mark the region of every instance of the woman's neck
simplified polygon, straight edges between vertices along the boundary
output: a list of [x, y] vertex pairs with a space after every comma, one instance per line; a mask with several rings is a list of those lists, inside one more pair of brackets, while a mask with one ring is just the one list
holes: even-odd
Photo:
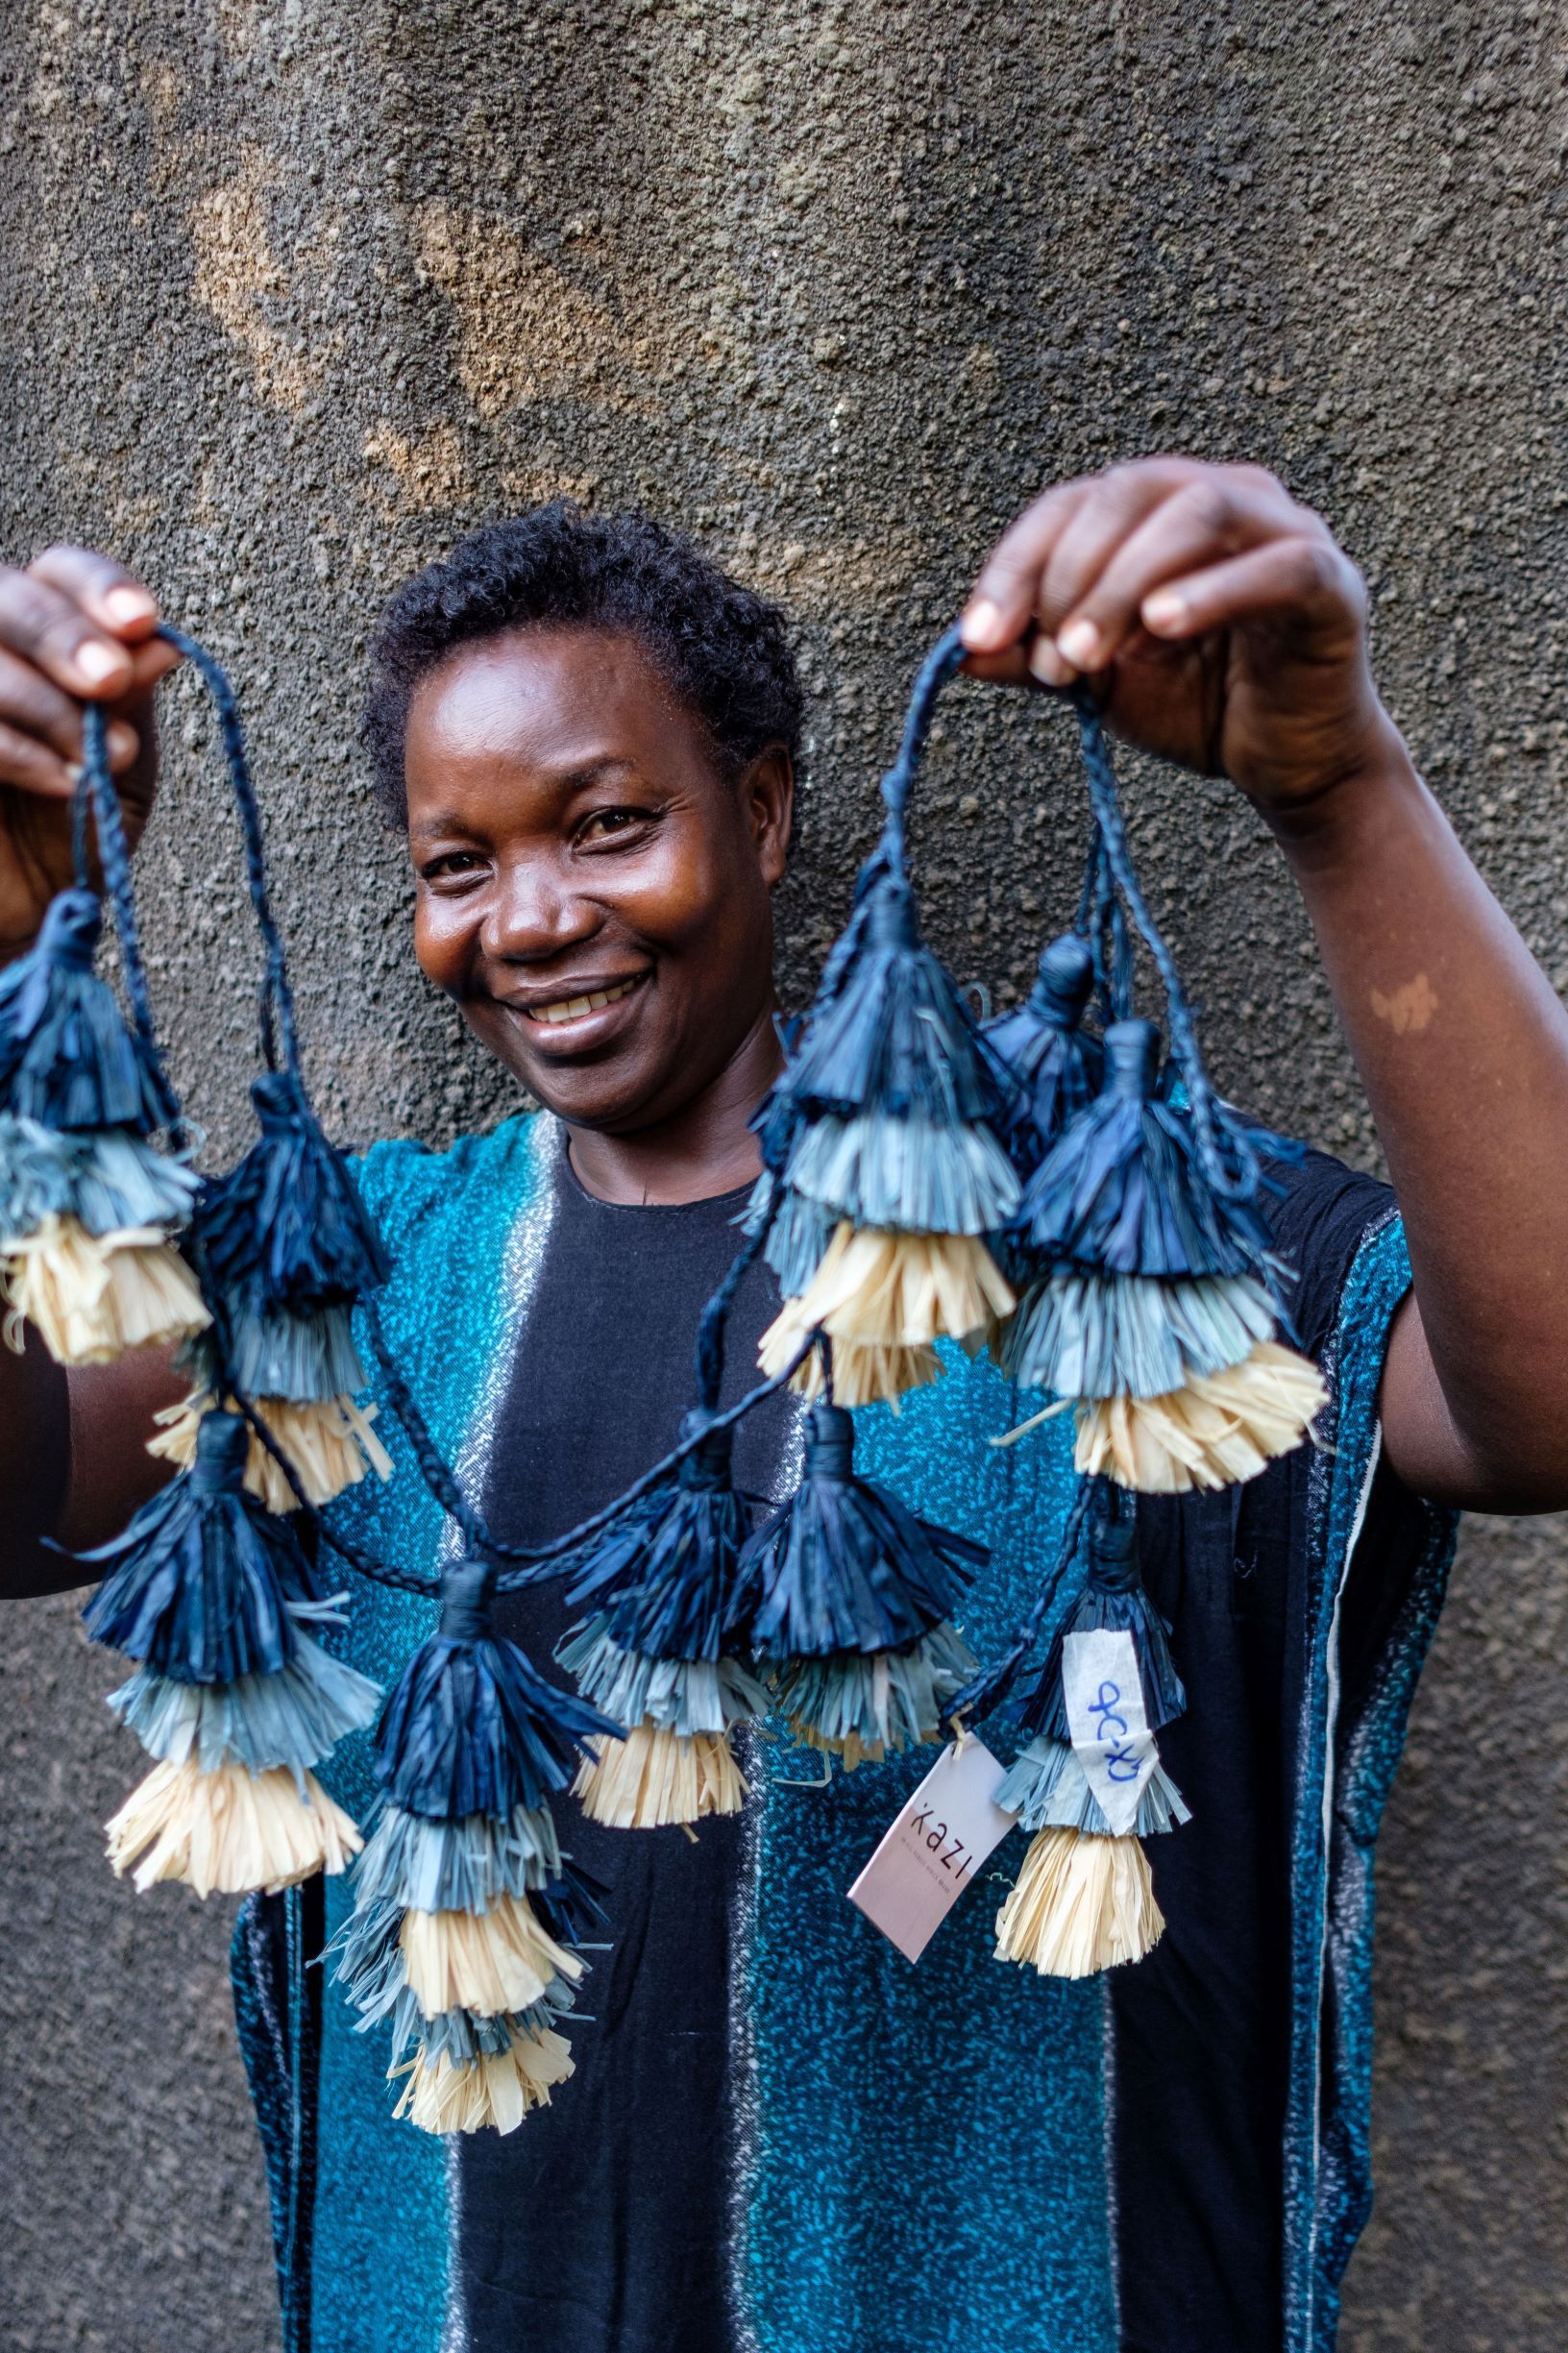
[[698, 1096], [666, 1120], [627, 1134], [613, 1135], [567, 1124], [572, 1167], [583, 1188], [598, 1198], [620, 1205], [674, 1205], [713, 1197], [753, 1182], [762, 1168], [757, 1141], [747, 1123], [783, 1064], [774, 1024], [775, 1006], [771, 1001], [723, 1069]]

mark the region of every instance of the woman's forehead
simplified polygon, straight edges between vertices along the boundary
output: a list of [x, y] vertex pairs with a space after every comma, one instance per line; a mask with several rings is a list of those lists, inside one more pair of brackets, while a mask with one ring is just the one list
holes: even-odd
[[587, 629], [516, 630], [465, 644], [420, 681], [410, 701], [404, 743], [410, 822], [429, 822], [431, 806], [468, 800], [473, 793], [533, 787], [556, 795], [621, 774], [658, 780], [710, 766], [702, 722], [676, 700], [643, 649], [631, 638]]

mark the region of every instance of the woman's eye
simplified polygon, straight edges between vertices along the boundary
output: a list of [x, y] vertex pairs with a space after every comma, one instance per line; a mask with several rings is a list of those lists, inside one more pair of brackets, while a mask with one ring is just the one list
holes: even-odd
[[455, 851], [443, 854], [425, 863], [420, 870], [422, 881], [431, 884], [443, 881], [464, 879], [483, 870], [484, 862], [478, 852], [470, 851]]
[[595, 811], [584, 820], [578, 833], [578, 842], [587, 843], [606, 840], [625, 835], [650, 822], [654, 813], [649, 810], [627, 807], [616, 807]]

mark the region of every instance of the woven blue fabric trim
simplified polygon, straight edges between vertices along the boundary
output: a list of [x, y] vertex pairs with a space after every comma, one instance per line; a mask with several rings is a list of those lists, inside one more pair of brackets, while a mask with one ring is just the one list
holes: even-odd
[[1324, 1819], [1327, 1774], [1335, 1737], [1333, 1717], [1337, 1605], [1379, 1446], [1378, 1394], [1391, 1319], [1411, 1280], [1403, 1226], [1391, 1213], [1364, 1238], [1344, 1287], [1334, 1346], [1323, 1366], [1334, 1399], [1334, 1420], [1315, 1469], [1311, 1501], [1309, 1672], [1304, 1701], [1292, 1860], [1291, 2055], [1286, 2138], [1286, 2353], [1333, 2353], [1337, 2332], [1340, 2281], [1370, 2207], [1371, 1993], [1374, 1843], [1404, 1740], [1409, 1706], [1440, 1608], [1457, 1529], [1457, 1515], [1429, 1507], [1427, 1532], [1411, 1590], [1382, 1660], [1372, 1692], [1339, 1761], [1327, 1833]]
[[[1025, 1851], [1022, 1839], [1009, 1839], [914, 1968], [845, 1900], [845, 1891], [936, 1752], [838, 1774], [830, 1790], [785, 1786], [819, 1775], [821, 1760], [796, 1751], [769, 1756], [757, 1841], [754, 1930], [747, 1985], [753, 2076], [744, 2165], [743, 2337], [762, 2353], [845, 2353], [896, 2345], [900, 2353], [1115, 2353], [1117, 2339], [1107, 2186], [1101, 1989], [1041, 1979], [992, 1959], [994, 1913]], [[857, 1414], [857, 1463], [926, 1516], [998, 1548], [961, 1616], [973, 1646], [992, 1655], [1029, 1605], [1040, 1572], [1053, 1561], [1072, 1486], [1070, 1419], [1064, 1417], [1011, 1450], [986, 1443], [1031, 1409], [992, 1369], [949, 1351], [947, 1378], [903, 1403]]]

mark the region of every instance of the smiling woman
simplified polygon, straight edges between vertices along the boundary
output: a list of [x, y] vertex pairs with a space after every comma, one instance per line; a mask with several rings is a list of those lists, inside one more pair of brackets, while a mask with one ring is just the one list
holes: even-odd
[[[456, 1002], [477, 1035], [541, 1102], [583, 1132], [573, 1153], [581, 1181], [604, 1198], [678, 1202], [744, 1182], [755, 1164], [745, 1140], [736, 1153], [733, 1110], [757, 1101], [776, 1069], [771, 895], [787, 861], [801, 700], [778, 614], [640, 517], [590, 520], [560, 504], [478, 534], [400, 592], [383, 621], [367, 724], [387, 816], [405, 825], [417, 881], [415, 949], [427, 976]], [[622, 1139], [620, 1152], [596, 1151], [599, 1136]]]
[[[1567, 1493], [1568, 1022], [1417, 777], [1370, 679], [1360, 582], [1321, 524], [1258, 471], [1162, 458], [1056, 488], [1014, 527], [982, 574], [965, 624], [971, 674], [1066, 685], [1086, 662], [1108, 727], [1145, 749], [1230, 776], [1275, 830], [1309, 903], [1400, 1193], [1312, 1153], [1280, 1169], [1271, 1217], [1301, 1346], [1322, 1363], [1330, 1398], [1313, 1436], [1235, 1489], [1139, 1497], [1136, 1560], [1193, 1703], [1159, 1735], [1171, 1784], [1147, 1960], [1076, 1982], [1078, 1939], [1016, 1943], [1048, 1977], [992, 1966], [991, 1906], [969, 1896], [912, 1975], [844, 1895], [917, 1781], [947, 1684], [916, 1708], [913, 1654], [868, 1640], [833, 1654], [832, 1691], [865, 1688], [852, 1743], [821, 1709], [792, 1721], [858, 1768], [831, 1786], [754, 1734], [767, 1656], [708, 1649], [699, 1609], [645, 1654], [570, 1618], [558, 1581], [508, 1593], [496, 1623], [538, 1659], [622, 1678], [629, 1737], [580, 1780], [562, 1844], [602, 1888], [608, 1936], [566, 2037], [527, 2023], [543, 1980], [503, 1902], [474, 1949], [509, 1973], [429, 2014], [401, 2093], [386, 2088], [392, 2033], [300, 1967], [350, 1921], [340, 1879], [251, 1899], [236, 1941], [236, 2003], [269, 2154], [287, 2352], [698, 2353], [982, 2352], [1330, 2353], [1338, 2281], [1366, 2207], [1371, 1842], [1442, 1584], [1452, 1504], [1557, 1507]], [[622, 1494], [677, 1436], [698, 1311], [730, 1265], [760, 1150], [749, 1122], [777, 1070], [771, 896], [787, 860], [800, 699], [781, 615], [647, 519], [550, 507], [480, 532], [399, 592], [378, 637], [366, 725], [383, 814], [408, 833], [422, 968], [542, 1106], [441, 1153], [386, 1140], [355, 1164], [392, 1264], [378, 1301], [396, 1357], [502, 1541], [540, 1546]], [[1070, 1524], [1073, 1435], [1060, 1415], [1002, 1454], [1018, 1400], [996, 1368], [953, 1347], [903, 1408], [812, 1416], [781, 1392], [743, 1423], [730, 1464], [694, 1454], [675, 1501], [718, 1511], [807, 1485], [826, 1529], [855, 1467], [979, 1564], [954, 1625], [993, 1657]], [[0, 579], [0, 958], [26, 950], [70, 861], [68, 805], [84, 697], [103, 700], [131, 833], [153, 794], [152, 685], [169, 661], [148, 594], [105, 557], [61, 549]], [[144, 1443], [185, 1384], [157, 1350], [66, 1375], [30, 1341], [0, 1360], [0, 1569], [17, 1591], [78, 1579], [54, 1546], [110, 1536], [160, 1473]], [[387, 1564], [428, 1573], [448, 1533], [393, 1430], [396, 1479], [363, 1478], [331, 1507], [336, 1532]], [[425, 1604], [356, 1579], [346, 1646], [367, 1677], [396, 1679], [428, 1631]], [[1022, 1760], [1051, 1858], [1108, 1846], [1054, 1739]], [[763, 1259], [737, 1280], [722, 1404], [747, 1385], [781, 1295]], [[369, 1826], [379, 1796], [364, 1740], [351, 1735], [322, 1770], [332, 1800]], [[350, 1979], [372, 2012], [390, 1981], [380, 1947]], [[448, 1930], [482, 1915], [431, 1899]]]

